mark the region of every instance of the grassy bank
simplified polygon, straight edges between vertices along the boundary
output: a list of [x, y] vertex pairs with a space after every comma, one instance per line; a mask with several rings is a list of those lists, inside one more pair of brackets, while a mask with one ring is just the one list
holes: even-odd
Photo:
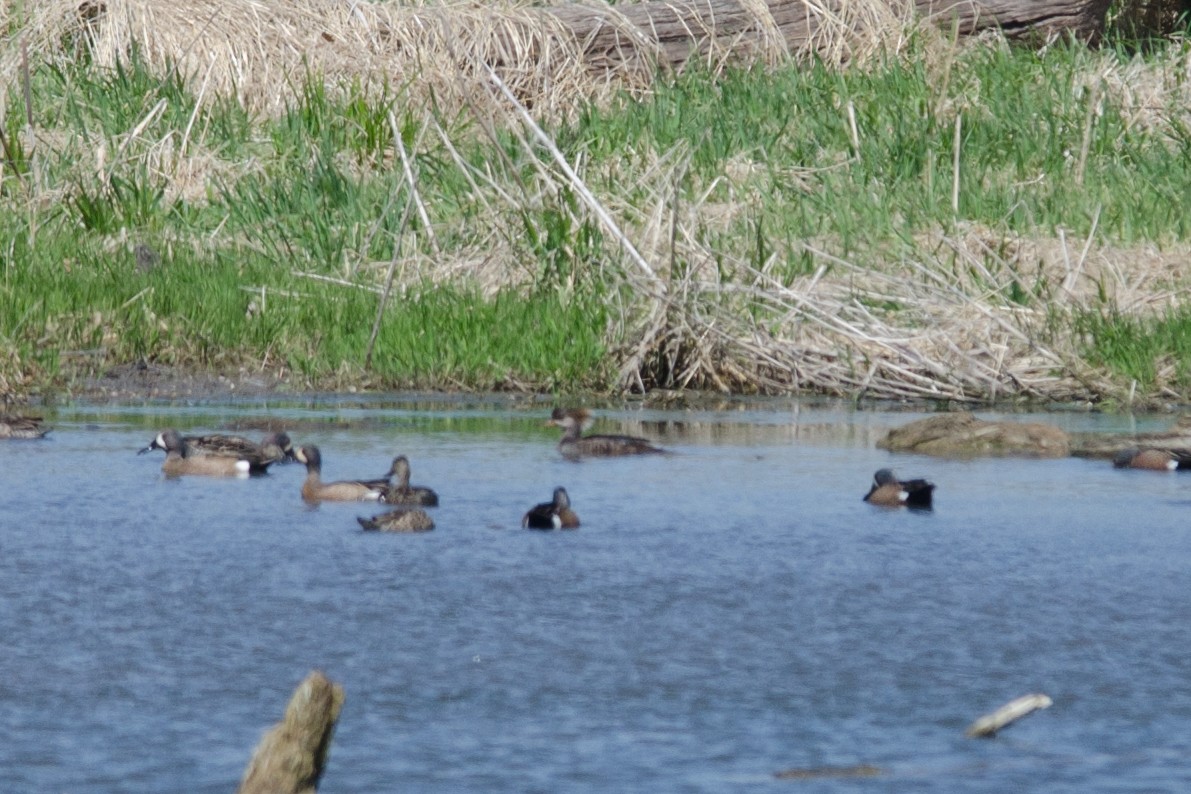
[[[961, 47], [930, 31], [903, 32], [882, 55], [847, 68], [792, 60], [768, 67], [696, 69], [629, 91], [594, 82], [554, 88], [547, 97], [515, 91], [534, 114], [520, 114], [484, 75], [421, 62], [387, 74], [314, 71], [285, 75], [269, 99], [219, 94], [210, 75], [163, 57], [161, 42], [132, 40], [115, 67], [100, 65], [101, 38], [61, 36], [31, 52], [28, 73], [11, 57], [5, 72], [5, 161], [0, 182], [0, 391], [67, 388], [113, 364], [142, 360], [188, 367], [259, 370], [307, 387], [606, 390], [660, 386], [962, 400], [1186, 398], [1191, 390], [1184, 340], [1191, 326], [1183, 272], [1191, 226], [1191, 125], [1187, 49], [1177, 44], [1154, 45], [1141, 56], [1062, 43], [1024, 50], [990, 38]], [[8, 20], [10, 51], [29, 36], [30, 18]]]

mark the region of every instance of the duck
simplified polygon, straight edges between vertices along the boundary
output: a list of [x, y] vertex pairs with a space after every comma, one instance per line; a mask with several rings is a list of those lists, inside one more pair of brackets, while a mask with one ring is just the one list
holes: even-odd
[[922, 509], [930, 509], [932, 505], [932, 495], [935, 485], [923, 479], [898, 480], [891, 469], [883, 468], [875, 473], [873, 483], [868, 493], [862, 499], [871, 504], [884, 507], [906, 507]]
[[561, 427], [564, 431], [558, 446], [560, 453], [565, 457], [572, 460], [584, 457], [610, 457], [647, 454], [662, 454], [667, 451], [654, 445], [646, 439], [627, 435], [606, 435], [596, 434], [585, 436], [581, 435], [583, 429], [590, 420], [590, 412], [585, 409], [566, 410], [556, 407], [547, 423]]
[[386, 485], [382, 499], [386, 504], [417, 505], [432, 507], [439, 505], [438, 495], [432, 489], [421, 486], [411, 486], [409, 482], [411, 473], [410, 465], [406, 456], [400, 455], [393, 459], [390, 469], [384, 481]]
[[522, 520], [522, 527], [529, 529], [549, 530], [556, 529], [577, 529], [580, 525], [579, 517], [570, 507], [569, 496], [565, 488], [560, 486], [554, 489], [552, 501], [535, 505], [524, 516]]
[[177, 430], [168, 429], [159, 433], [152, 443], [152, 448], [164, 450], [167, 454], [160, 470], [168, 477], [175, 477], [185, 475], [230, 476], [246, 477], [253, 474], [264, 474], [269, 464], [233, 456], [221, 456], [193, 454], [182, 435]]
[[387, 481], [338, 481], [324, 484], [321, 480], [321, 454], [317, 446], [305, 445], [296, 450], [295, 457], [297, 461], [306, 465], [307, 475], [301, 489], [301, 496], [308, 502], [331, 501], [379, 501], [387, 484]]
[[1128, 468], [1163, 471], [1168, 471], [1191, 468], [1191, 458], [1173, 453], [1166, 450], [1150, 448], [1145, 449], [1133, 448], [1127, 448], [1117, 453], [1113, 458], [1113, 467], [1118, 468]]
[[364, 530], [371, 531], [404, 532], [419, 532], [433, 530], [435, 525], [431, 517], [423, 510], [416, 508], [405, 508], [391, 511], [368, 518], [364, 517], [356, 517], [358, 521]]
[[[201, 455], [248, 460], [258, 466], [266, 467], [274, 463], [282, 463], [294, 460], [293, 446], [289, 436], [282, 431], [266, 435], [259, 444], [241, 436], [214, 434], [182, 437], [189, 454], [196, 456]], [[157, 449], [164, 449], [158, 442], [159, 437], [137, 453], [142, 454]]]
[[0, 439], [15, 439], [34, 440], [44, 438], [52, 428], [45, 426], [43, 417], [34, 416], [0, 415]]

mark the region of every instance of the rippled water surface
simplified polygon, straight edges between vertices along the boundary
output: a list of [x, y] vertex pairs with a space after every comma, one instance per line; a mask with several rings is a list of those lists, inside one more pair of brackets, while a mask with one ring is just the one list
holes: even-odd
[[[256, 741], [281, 714], [294, 686], [314, 667], [344, 685], [347, 696], [321, 792], [780, 791], [1182, 791], [1191, 786], [1191, 475], [1115, 471], [1104, 461], [945, 460], [889, 455], [872, 445], [885, 430], [919, 416], [756, 402], [720, 411], [601, 411], [597, 430], [646, 434], [676, 452], [672, 456], [570, 463], [558, 456], [546, 404], [332, 400], [308, 403], [68, 408], [52, 416], [56, 429], [45, 443], [0, 443], [0, 726], [4, 790], [18, 792], [228, 792], [234, 790]], [[380, 476], [398, 451], [410, 456], [414, 482], [438, 489], [437, 531], [418, 535], [365, 534], [354, 519], [377, 508], [354, 504], [304, 505], [297, 494], [304, 472], [294, 464], [253, 480], [162, 479], [160, 454], [136, 455], [160, 427], [215, 432], [232, 421], [268, 417], [291, 420], [294, 440], [321, 446], [326, 479]], [[860, 502], [875, 469], [884, 466], [938, 483], [933, 513], [884, 512]], [[987, 742], [963, 738], [968, 722], [1013, 697], [1039, 690], [1055, 703]], [[520, 531], [520, 515], [565, 484], [584, 526], [567, 534]], [[779, 769], [861, 765], [880, 767], [876, 780], [776, 781]], [[1044, 418], [1076, 430], [1128, 430], [1128, 419], [1071, 414]]]

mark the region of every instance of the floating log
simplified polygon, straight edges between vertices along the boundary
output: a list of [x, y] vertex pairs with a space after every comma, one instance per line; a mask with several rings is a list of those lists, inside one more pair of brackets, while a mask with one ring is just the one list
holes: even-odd
[[318, 671], [312, 671], [297, 688], [288, 705], [283, 719], [265, 734], [252, 757], [236, 794], [315, 794], [325, 766], [334, 729], [344, 701], [344, 690]]
[[1035, 693], [1020, 697], [1009, 702], [993, 712], [982, 716], [972, 723], [964, 733], [969, 737], [993, 737], [1000, 730], [1035, 711], [1050, 707], [1053, 702], [1051, 698], [1044, 694]]

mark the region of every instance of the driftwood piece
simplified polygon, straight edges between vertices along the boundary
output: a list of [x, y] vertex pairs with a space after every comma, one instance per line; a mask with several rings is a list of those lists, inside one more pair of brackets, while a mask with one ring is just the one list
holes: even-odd
[[[770, 0], [766, 4], [744, 0], [659, 0], [615, 6], [569, 4], [546, 9], [580, 42], [589, 65], [609, 70], [655, 66], [674, 69], [693, 57], [729, 52], [738, 57], [776, 51], [823, 53], [838, 46], [839, 33], [855, 32], [860, 26], [905, 18], [912, 9], [904, 0], [865, 3], [852, 0]], [[1039, 37], [1066, 32], [1083, 40], [1094, 40], [1101, 34], [1110, 0], [980, 0], [914, 0], [913, 12], [937, 25], [967, 35], [998, 27], [1010, 38]]]
[[319, 671], [312, 671], [297, 688], [287, 707], [283, 720], [266, 733], [254, 752], [237, 794], [315, 794], [324, 769], [334, 729], [344, 701], [344, 692], [341, 686], [332, 682]]
[[967, 412], [954, 412], [929, 417], [890, 431], [876, 446], [891, 451], [955, 457], [982, 456], [1009, 456], [1051, 458], [1064, 457], [1069, 454], [1070, 441], [1067, 433], [1059, 428], [1041, 423], [996, 422], [981, 420]]
[[965, 732], [966, 737], [993, 737], [1000, 730], [1035, 711], [1049, 707], [1054, 703], [1048, 695], [1035, 693], [1020, 697], [1009, 702], [993, 712], [982, 716], [972, 723]]

